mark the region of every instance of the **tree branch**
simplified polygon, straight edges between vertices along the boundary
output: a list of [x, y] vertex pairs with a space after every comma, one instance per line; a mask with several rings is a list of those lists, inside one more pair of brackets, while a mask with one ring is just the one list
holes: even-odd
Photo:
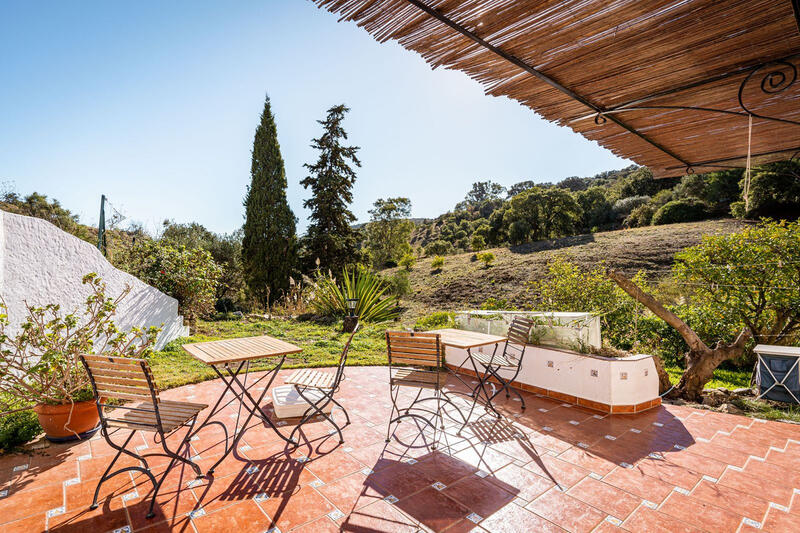
[[651, 295], [645, 292], [629, 279], [620, 272], [613, 270], [609, 270], [606, 275], [615, 282], [621, 288], [634, 299], [642, 304], [676, 330], [682, 337], [689, 347], [691, 352], [706, 352], [710, 349], [689, 326], [685, 322], [672, 312], [667, 309]]

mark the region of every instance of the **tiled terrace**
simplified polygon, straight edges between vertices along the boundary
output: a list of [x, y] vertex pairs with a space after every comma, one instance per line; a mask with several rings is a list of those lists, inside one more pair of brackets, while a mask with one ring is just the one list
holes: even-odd
[[[424, 438], [412, 422], [404, 422], [390, 444], [384, 442], [389, 410], [386, 368], [349, 368], [339, 396], [353, 420], [341, 446], [323, 421], [306, 426], [303, 445], [297, 450], [286, 450], [283, 441], [257, 423], [248, 431], [238, 449], [219, 466], [212, 479], [195, 480], [190, 469], [174, 468], [157, 499], [157, 517], [145, 520], [150, 483], [140, 476], [121, 475], [104, 484], [102, 505], [95, 511], [88, 510], [93, 490], [113, 451], [99, 438], [71, 445], [54, 445], [33, 455], [0, 456], [0, 531], [159, 531], [290, 531], [322, 533], [329, 531], [377, 532], [382, 531], [615, 531], [800, 531], [800, 427], [669, 405], [638, 415], [599, 416], [587, 410], [528, 394], [526, 412], [520, 414], [518, 401], [500, 405], [509, 420], [498, 422], [488, 416], [475, 420], [461, 438], [455, 435], [458, 425], [449, 426], [439, 449], [433, 453], [424, 446]], [[221, 452], [221, 430], [211, 427], [201, 432], [191, 449], [204, 471]], [[163, 392], [161, 398], [213, 402], [223, 387], [217, 380]], [[156, 446], [148, 433], [135, 438], [139, 449]], [[231, 405], [222, 418], [232, 429], [236, 405]]]

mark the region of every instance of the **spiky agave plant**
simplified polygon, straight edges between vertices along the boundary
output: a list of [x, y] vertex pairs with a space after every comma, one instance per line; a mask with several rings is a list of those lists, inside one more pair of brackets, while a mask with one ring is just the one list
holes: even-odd
[[341, 279], [337, 280], [332, 274], [324, 275], [319, 275], [315, 281], [314, 295], [311, 301], [312, 308], [319, 314], [325, 316], [341, 316], [347, 314], [346, 300], [353, 298], [358, 300], [355, 314], [364, 322], [382, 322], [395, 319], [399, 315], [398, 301], [397, 297], [388, 293], [390, 287], [388, 283], [375, 273], [364, 268], [352, 267], [345, 267], [342, 272]]

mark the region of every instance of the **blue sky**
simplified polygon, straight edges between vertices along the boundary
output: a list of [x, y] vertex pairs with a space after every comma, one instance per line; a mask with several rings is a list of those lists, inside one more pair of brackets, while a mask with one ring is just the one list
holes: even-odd
[[0, 181], [23, 194], [37, 191], [58, 199], [87, 223], [95, 224], [100, 197], [103, 193], [130, 218], [153, 230], [167, 217], [180, 222], [197, 221], [217, 232], [230, 232], [242, 224], [242, 200], [248, 181], [253, 133], [267, 92], [272, 101], [289, 184], [288, 197], [302, 231], [307, 224], [302, 202], [308, 193], [298, 184], [305, 175], [303, 164], [317, 159], [309, 143], [320, 131], [317, 122], [331, 105], [345, 102], [352, 110], [345, 123], [352, 143], [360, 146], [363, 166], [358, 173], [352, 209], [361, 222], [367, 220], [369, 207], [379, 197], [406, 196], [412, 199], [414, 217], [432, 217], [452, 208], [464, 195], [473, 181], [490, 179], [508, 185], [526, 179], [549, 181], [572, 175], [589, 175], [630, 164], [570, 131], [548, 123], [513, 101], [485, 96], [480, 86], [459, 72], [430, 69], [421, 58], [391, 42], [380, 46], [364, 31], [304, 1], [272, 0], [229, 2], [33, 2], [0, 0]]

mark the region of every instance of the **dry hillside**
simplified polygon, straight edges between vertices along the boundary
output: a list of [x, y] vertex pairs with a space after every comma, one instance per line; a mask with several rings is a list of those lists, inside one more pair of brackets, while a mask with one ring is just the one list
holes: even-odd
[[[409, 273], [411, 293], [403, 299], [403, 306], [407, 308], [406, 316], [417, 316], [436, 310], [454, 310], [477, 307], [491, 297], [506, 299], [522, 307], [526, 301], [525, 292], [528, 283], [545, 275], [547, 262], [556, 254], [565, 254], [573, 261], [587, 268], [591, 268], [601, 262], [631, 274], [640, 269], [665, 269], [672, 264], [674, 254], [684, 248], [698, 243], [703, 235], [735, 232], [747, 223], [741, 221], [726, 219], [718, 220], [647, 227], [582, 235], [509, 248], [494, 248], [490, 250], [496, 257], [494, 264], [487, 269], [469, 253], [446, 256], [444, 266], [438, 274], [431, 270], [431, 257], [421, 258]], [[393, 268], [383, 272], [389, 276], [399, 269]]]

